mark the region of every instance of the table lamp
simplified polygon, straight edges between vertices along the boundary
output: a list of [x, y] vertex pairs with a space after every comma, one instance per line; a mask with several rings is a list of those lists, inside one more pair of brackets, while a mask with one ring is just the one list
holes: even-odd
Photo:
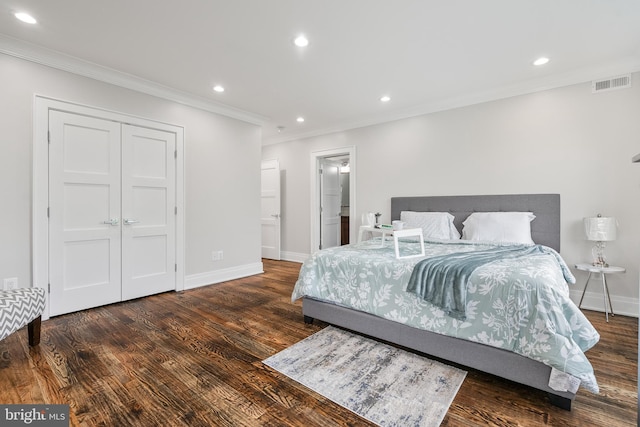
[[617, 225], [616, 219], [612, 217], [603, 217], [600, 213], [595, 217], [584, 218], [584, 227], [587, 240], [596, 242], [596, 243], [592, 250], [593, 260], [592, 266], [607, 267], [610, 265], [606, 262], [604, 251], [606, 241], [612, 241], [616, 239]]

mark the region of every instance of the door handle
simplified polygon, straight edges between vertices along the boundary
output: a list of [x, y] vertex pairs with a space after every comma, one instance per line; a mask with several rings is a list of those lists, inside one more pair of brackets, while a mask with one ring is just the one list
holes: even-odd
[[130, 219], [124, 219], [123, 221], [125, 225], [130, 225], [135, 223], [139, 223], [139, 221], [138, 220]]
[[280, 216], [280, 214], [271, 214], [271, 216], [275, 218], [279, 218]]
[[107, 224], [113, 226], [117, 226], [119, 223], [119, 219], [115, 218], [116, 219], [112, 219], [105, 221], [103, 221], [103, 224]]

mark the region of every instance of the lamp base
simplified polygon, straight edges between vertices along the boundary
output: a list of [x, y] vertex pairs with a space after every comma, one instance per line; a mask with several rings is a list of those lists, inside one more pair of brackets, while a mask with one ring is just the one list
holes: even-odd
[[610, 267], [606, 260], [604, 253], [605, 243], [599, 240], [592, 249], [592, 253], [593, 259], [592, 265], [598, 267]]

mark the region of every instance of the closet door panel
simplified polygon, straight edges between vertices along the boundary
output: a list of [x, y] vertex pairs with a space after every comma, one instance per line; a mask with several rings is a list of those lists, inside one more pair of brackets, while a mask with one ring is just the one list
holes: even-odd
[[50, 315], [56, 315], [121, 301], [120, 265], [121, 253], [120, 223], [120, 125], [111, 121], [58, 111], [49, 111], [49, 238], [50, 276]]
[[176, 134], [169, 132], [129, 125], [123, 125], [122, 155], [122, 215], [123, 219], [122, 238], [122, 278], [123, 300], [136, 298], [175, 289], [176, 265], [175, 245], [176, 233], [175, 211], [176, 207], [175, 192], [176, 173], [175, 162]]

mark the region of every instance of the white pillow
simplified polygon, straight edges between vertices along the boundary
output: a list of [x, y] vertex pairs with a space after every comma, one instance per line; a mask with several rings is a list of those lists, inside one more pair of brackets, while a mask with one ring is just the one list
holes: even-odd
[[460, 234], [453, 223], [454, 216], [445, 212], [425, 212], [401, 211], [400, 220], [405, 223], [403, 228], [422, 228], [424, 239], [438, 239], [443, 240], [460, 239]]
[[463, 223], [463, 240], [484, 241], [511, 243], [532, 244], [534, 243], [531, 237], [531, 228], [530, 223], [536, 216], [530, 212], [477, 212], [471, 214]]

